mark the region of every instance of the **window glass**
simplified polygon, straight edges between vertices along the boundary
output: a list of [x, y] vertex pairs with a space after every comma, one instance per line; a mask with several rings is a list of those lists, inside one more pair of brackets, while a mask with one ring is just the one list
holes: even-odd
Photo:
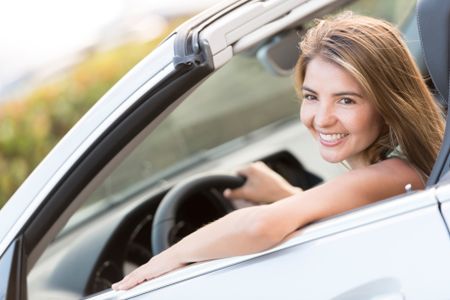
[[340, 11], [345, 10], [350, 10], [360, 14], [380, 18], [401, 26], [402, 23], [414, 12], [414, 8], [416, 4], [416, 1], [406, 0], [379, 0], [375, 1], [371, 0], [359, 0], [361, 1], [356, 1], [350, 4]]
[[189, 164], [189, 160], [194, 160], [203, 153], [226, 142], [249, 133], [268, 124], [298, 115], [298, 103], [292, 82], [290, 77], [277, 77], [267, 73], [253, 55], [239, 55], [218, 71], [196, 90], [137, 147], [132, 153], [91, 197], [91, 201], [108, 198], [135, 185], [142, 180], [161, 180], [160, 172], [177, 164]]

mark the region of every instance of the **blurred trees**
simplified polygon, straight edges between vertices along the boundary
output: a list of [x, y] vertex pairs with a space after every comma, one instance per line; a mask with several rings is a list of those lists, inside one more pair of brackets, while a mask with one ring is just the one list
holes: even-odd
[[[38, 87], [28, 94], [18, 99], [8, 101], [0, 106], [0, 208], [4, 204], [30, 173], [60, 139], [101, 96], [130, 69], [160, 43], [161, 38], [146, 42], [136, 42], [125, 44], [109, 50], [99, 50], [91, 52], [84, 61], [72, 68], [63, 75], [53, 79]], [[176, 20], [161, 37], [165, 37], [182, 20]]]

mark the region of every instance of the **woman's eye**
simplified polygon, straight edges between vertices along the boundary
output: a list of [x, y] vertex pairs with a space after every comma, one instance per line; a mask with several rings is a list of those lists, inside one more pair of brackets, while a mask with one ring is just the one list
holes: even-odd
[[309, 94], [305, 94], [303, 97], [304, 99], [309, 101], [316, 100], [317, 100], [316, 96]]
[[349, 104], [353, 104], [356, 102], [349, 98], [343, 98], [339, 100], [339, 103], [348, 105]]

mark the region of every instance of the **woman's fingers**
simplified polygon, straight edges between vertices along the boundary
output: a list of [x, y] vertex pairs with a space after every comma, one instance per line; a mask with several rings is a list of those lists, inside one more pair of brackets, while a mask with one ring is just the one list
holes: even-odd
[[273, 172], [264, 162], [258, 161], [253, 163], [252, 163], [243, 167], [237, 171], [238, 174], [245, 177], [253, 176], [256, 174], [263, 172]]
[[120, 281], [112, 285], [112, 290], [127, 290], [143, 282], [160, 276], [168, 272], [179, 268], [185, 265], [180, 263], [176, 256], [176, 251], [174, 251], [172, 247], [158, 255], [153, 257], [146, 263], [135, 270], [126, 276]]
[[120, 281], [112, 285], [112, 289], [115, 290], [127, 290], [151, 278], [150, 273], [149, 275], [149, 270], [146, 269], [147, 264], [145, 264], [140, 267], [131, 273], [126, 276]]
[[117, 291], [120, 290], [127, 290], [137, 285], [144, 281], [140, 281], [137, 277], [133, 276], [126, 276], [119, 282], [115, 283], [112, 285], [112, 289]]
[[245, 199], [246, 197], [245, 193], [243, 190], [243, 188], [238, 188], [236, 189], [227, 189], [224, 191], [224, 195], [226, 198], [235, 199]]
[[290, 185], [285, 179], [275, 172], [262, 162], [256, 162], [244, 167], [238, 171], [238, 174], [246, 177], [247, 179], [245, 183], [242, 187], [235, 189], [228, 189], [224, 191], [224, 196], [233, 199], [243, 199], [259, 203], [270, 203], [289, 196], [301, 190]]

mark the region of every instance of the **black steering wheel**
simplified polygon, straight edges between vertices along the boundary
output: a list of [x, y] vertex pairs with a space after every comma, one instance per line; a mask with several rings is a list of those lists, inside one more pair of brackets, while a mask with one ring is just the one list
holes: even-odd
[[[174, 227], [176, 222], [176, 216], [179, 209], [186, 199], [195, 194], [213, 188], [219, 189], [232, 188], [236, 188], [242, 186], [245, 182], [245, 178], [240, 176], [220, 175], [205, 175], [207, 176], [194, 177], [181, 182], [171, 189], [164, 197], [158, 207], [155, 214], [152, 225], [151, 244], [153, 255], [155, 255], [170, 247], [169, 237], [171, 231]], [[217, 197], [217, 200], [223, 202], [221, 203], [224, 208], [228, 208], [232, 207], [226, 199]]]

